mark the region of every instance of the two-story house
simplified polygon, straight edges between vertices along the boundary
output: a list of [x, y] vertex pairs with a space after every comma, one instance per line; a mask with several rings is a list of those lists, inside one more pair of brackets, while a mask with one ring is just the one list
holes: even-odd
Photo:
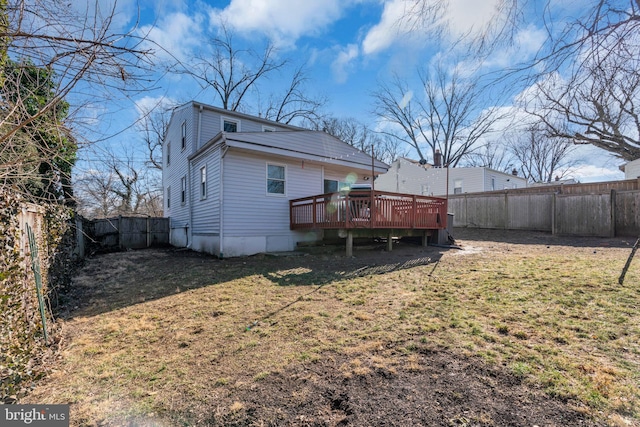
[[373, 163], [369, 155], [324, 132], [307, 130], [236, 112], [226, 110], [193, 101], [174, 109], [163, 141], [163, 170], [164, 214], [171, 219], [170, 241], [172, 245], [209, 253], [222, 257], [249, 255], [264, 252], [285, 251], [294, 250], [298, 242], [322, 240], [323, 230], [290, 230], [289, 200], [336, 191], [345, 184], [362, 183], [387, 170], [388, 166], [378, 160]]

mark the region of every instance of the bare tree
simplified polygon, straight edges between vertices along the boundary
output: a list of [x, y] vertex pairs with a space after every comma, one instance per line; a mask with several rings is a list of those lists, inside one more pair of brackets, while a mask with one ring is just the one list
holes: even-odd
[[[536, 85], [540, 102], [529, 105], [528, 111], [546, 121], [548, 126], [555, 130], [555, 136], [567, 138], [579, 144], [592, 144], [626, 160], [633, 160], [640, 157], [640, 127], [638, 121], [639, 78], [637, 70], [640, 66], [640, 0], [594, 0], [579, 14], [569, 19], [558, 18], [556, 8], [560, 3], [548, 0], [541, 4], [533, 0], [501, 0], [497, 8], [499, 19], [493, 21], [480, 32], [475, 32], [472, 38], [464, 35], [458, 40], [458, 44], [466, 43], [476, 52], [485, 55], [508, 43], [513, 43], [514, 36], [523, 24], [528, 24], [525, 19], [527, 9], [539, 7], [547, 35], [546, 41], [533, 59], [514, 67], [507, 75], [511, 77], [522, 73], [526, 77], [522, 82], [529, 86]], [[445, 18], [449, 2], [442, 0], [412, 0], [401, 23], [415, 28], [434, 28], [437, 35], [445, 34], [448, 28]], [[556, 124], [557, 116], [563, 117], [564, 123]], [[549, 119], [549, 109], [554, 112]]]
[[272, 43], [268, 42], [261, 51], [250, 49], [239, 49], [234, 45], [233, 34], [224, 23], [220, 27], [222, 33], [220, 37], [211, 38], [209, 42], [211, 46], [211, 52], [198, 54], [184, 71], [196, 79], [203, 88], [213, 88], [221, 104], [222, 108], [234, 111], [239, 110], [245, 97], [256, 85], [259, 80], [284, 67], [288, 61], [278, 59], [276, 49]]
[[401, 155], [406, 154], [401, 149], [401, 144], [399, 140], [395, 138], [375, 132], [366, 125], [353, 118], [325, 117], [315, 122], [305, 122], [305, 126], [311, 129], [321, 130], [362, 151], [371, 154], [372, 147], [375, 158], [381, 161], [389, 164]]
[[[543, 120], [555, 137], [560, 137], [578, 144], [592, 144], [628, 161], [640, 158], [640, 75], [637, 71], [640, 67], [640, 51], [637, 44], [640, 40], [640, 33], [635, 41], [625, 40], [618, 34], [619, 39], [600, 43], [600, 51], [590, 53], [583, 62], [573, 67], [568, 78], [564, 79], [555, 73], [535, 85], [535, 99], [527, 107], [528, 111]], [[604, 49], [604, 44], [616, 44], [610, 49]], [[559, 127], [557, 118], [562, 118]]]
[[[151, 51], [142, 47], [145, 38], [134, 35], [135, 28], [123, 33], [114, 30], [115, 2], [112, 8], [103, 10], [98, 2], [87, 4], [83, 11], [72, 5], [63, 7], [55, 0], [6, 0], [0, 9], [0, 51], [3, 66], [1, 76], [3, 93], [0, 99], [0, 146], [3, 152], [0, 158], [0, 176], [7, 184], [6, 177], [18, 171], [32, 181], [49, 173], [50, 181], [63, 188], [70, 177], [60, 171], [59, 157], [66, 157], [70, 169], [76, 156], [69, 151], [61, 153], [64, 144], [45, 143], [47, 139], [33, 135], [36, 128], [39, 133], [44, 122], [54, 127], [46, 131], [50, 138], [73, 140], [68, 119], [79, 105], [71, 106], [63, 101], [73, 90], [80, 97], [79, 85], [89, 92], [94, 101], [100, 88], [107, 92], [136, 90], [147, 80]], [[37, 76], [46, 74], [49, 79], [31, 80], [28, 93], [23, 84], [25, 76]], [[6, 81], [7, 58], [13, 58], [11, 82]], [[59, 115], [69, 107], [68, 114]], [[47, 90], [46, 97], [40, 93]]]
[[539, 182], [548, 183], [557, 178], [562, 178], [571, 172], [572, 167], [576, 165], [576, 160], [572, 159], [570, 155], [577, 148], [571, 141], [561, 137], [553, 136], [542, 122], [527, 127], [522, 130], [510, 132], [506, 137], [509, 150], [517, 160], [523, 176], [531, 182]]
[[158, 104], [148, 109], [143, 108], [140, 112], [142, 116], [141, 120], [137, 123], [136, 127], [142, 138], [146, 146], [147, 152], [147, 166], [153, 169], [162, 170], [163, 166], [162, 151], [162, 147], [166, 130], [170, 120], [172, 109], [161, 103]]
[[[315, 98], [309, 95], [305, 87], [308, 79], [303, 66], [294, 70], [289, 85], [282, 94], [275, 93], [270, 85], [268, 90], [265, 84], [272, 76], [281, 77], [291, 63], [288, 58], [282, 58], [272, 42], [266, 41], [260, 50], [238, 48], [232, 31], [223, 22], [220, 26], [221, 34], [210, 39], [210, 50], [198, 53], [187, 66], [182, 65], [178, 72], [188, 74], [198, 81], [203, 89], [212, 88], [221, 107], [228, 110], [254, 113], [275, 121], [290, 124], [294, 121], [306, 119], [314, 120], [321, 116], [319, 112], [327, 101], [321, 97]], [[270, 93], [266, 106], [261, 106], [250, 97], [257, 94], [259, 99], [262, 93]]]
[[272, 95], [265, 110], [264, 117], [273, 121], [290, 124], [295, 120], [302, 120], [315, 121], [321, 119], [320, 109], [326, 104], [326, 98], [314, 98], [310, 96], [305, 89], [305, 83], [309, 80], [303, 67], [299, 67], [293, 74], [290, 84], [282, 96]]
[[[478, 79], [463, 77], [458, 70], [447, 71], [442, 64], [438, 63], [431, 74], [421, 70], [418, 72], [422, 86], [416, 92], [410, 90], [408, 84], [396, 76], [391, 86], [384, 84], [373, 94], [376, 115], [383, 120], [399, 129], [399, 134], [392, 131], [388, 133], [406, 141], [416, 152], [420, 160], [427, 161], [422, 151], [425, 145], [434, 159], [437, 149], [443, 154], [443, 163], [455, 167], [467, 155], [474, 150], [478, 141], [492, 131], [492, 127], [502, 116], [497, 108], [481, 108], [484, 101], [483, 90]], [[414, 93], [424, 93], [424, 99], [415, 99]]]
[[80, 174], [75, 183], [77, 203], [79, 212], [88, 217], [106, 217], [116, 215], [146, 215], [157, 216], [162, 214], [162, 192], [153, 169], [142, 167], [132, 150], [120, 150], [118, 155], [109, 151], [99, 153], [95, 156], [90, 169]]
[[484, 167], [496, 170], [510, 173], [513, 171], [515, 162], [514, 156], [508, 148], [503, 142], [495, 141], [488, 141], [467, 154], [462, 161], [463, 166], [476, 167]]

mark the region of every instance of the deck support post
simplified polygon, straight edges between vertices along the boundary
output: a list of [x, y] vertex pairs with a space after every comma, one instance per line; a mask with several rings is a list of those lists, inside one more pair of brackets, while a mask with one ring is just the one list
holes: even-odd
[[428, 232], [426, 231], [424, 231], [422, 235], [422, 242], [421, 242], [423, 247], [427, 247], [428, 245]]
[[346, 256], [348, 257], [352, 257], [353, 255], [353, 232], [354, 231], [350, 230], [347, 232], [346, 243]]
[[391, 252], [393, 248], [393, 241], [392, 234], [390, 231], [387, 235], [387, 249], [385, 249], [389, 252]]

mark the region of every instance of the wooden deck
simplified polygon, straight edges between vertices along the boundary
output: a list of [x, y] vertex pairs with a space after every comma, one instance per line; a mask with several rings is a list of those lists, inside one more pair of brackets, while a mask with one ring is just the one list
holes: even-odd
[[331, 193], [290, 200], [290, 226], [291, 230], [312, 229], [336, 229], [351, 230], [360, 229], [383, 230], [435, 230], [447, 228], [447, 200], [443, 198], [367, 190], [355, 190], [347, 193]]

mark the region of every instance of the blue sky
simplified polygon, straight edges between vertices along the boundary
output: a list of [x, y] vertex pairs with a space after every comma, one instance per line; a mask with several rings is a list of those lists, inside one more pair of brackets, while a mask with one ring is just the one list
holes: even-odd
[[[438, 24], [446, 32], [437, 38], [433, 26], [419, 26], [402, 19], [411, 3], [404, 0], [244, 0], [218, 1], [155, 0], [118, 0], [118, 13], [113, 24], [120, 30], [130, 29], [140, 13], [140, 20], [136, 33], [145, 35], [188, 66], [190, 57], [200, 49], [208, 36], [217, 32], [222, 19], [232, 31], [237, 46], [261, 46], [266, 38], [277, 46], [279, 56], [290, 58], [294, 65], [306, 64], [309, 79], [307, 89], [310, 94], [324, 96], [329, 100], [324, 111], [335, 117], [353, 117], [375, 128], [382, 126], [373, 113], [371, 92], [395, 74], [408, 79], [413, 77], [417, 66], [428, 66], [435, 58], [452, 57], [452, 66], [465, 67], [452, 43], [464, 34], [473, 37], [504, 17], [497, 7], [501, 0], [449, 0], [449, 7]], [[98, 147], [123, 147], [141, 153], [142, 142], [139, 135], [127, 127], [139, 117], [139, 108], [147, 108], [160, 102], [175, 104], [193, 100], [218, 105], [212, 91], [203, 89], [188, 75], [161, 74], [155, 89], [137, 95], [132, 99], [116, 99], [100, 105], [93, 114], [103, 126], [103, 134], [119, 134], [99, 143]], [[515, 35], [515, 44], [498, 49], [485, 59], [481, 67], [482, 73], [500, 70], [531, 58], [543, 43], [545, 34], [539, 18], [544, 1], [532, 3]], [[589, 182], [624, 178], [618, 167], [621, 162], [603, 151], [581, 146], [576, 155], [584, 162], [570, 175], [582, 182]], [[553, 18], [560, 20], [578, 13], [590, 2], [586, 0], [563, 1], [552, 0]], [[506, 110], [513, 108], [512, 101], [527, 89], [507, 85], [499, 89], [501, 99], [487, 98], [487, 104], [498, 105]], [[167, 55], [156, 48], [158, 65], [167, 59]], [[276, 90], [284, 82], [273, 78], [268, 85]], [[112, 4], [110, 0], [100, 0], [102, 5]]]

